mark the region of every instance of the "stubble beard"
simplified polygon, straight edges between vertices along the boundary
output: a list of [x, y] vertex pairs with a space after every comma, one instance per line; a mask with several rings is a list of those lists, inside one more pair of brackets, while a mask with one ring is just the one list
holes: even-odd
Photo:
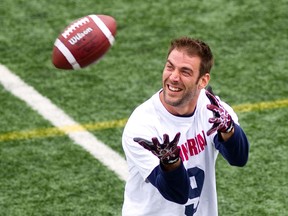
[[163, 90], [163, 96], [165, 103], [171, 106], [176, 107], [181, 107], [186, 105], [190, 103], [196, 95], [197, 90], [196, 89], [192, 89], [192, 91], [186, 92], [180, 98], [176, 99], [169, 99], [169, 97], [166, 91], [167, 90]]

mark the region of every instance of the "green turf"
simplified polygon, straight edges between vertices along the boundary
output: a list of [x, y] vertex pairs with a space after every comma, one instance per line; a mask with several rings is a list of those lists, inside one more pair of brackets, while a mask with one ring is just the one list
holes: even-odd
[[[220, 0], [188, 1], [149, 0], [145, 1], [128, 0], [108, 1], [42, 0], [2, 0], [0, 4], [0, 63], [5, 65], [26, 82], [31, 85], [77, 121], [84, 124], [127, 118], [134, 108], [160, 88], [162, 70], [170, 40], [175, 37], [187, 35], [205, 40], [211, 47], [215, 57], [215, 66], [212, 71], [212, 84], [215, 92], [232, 105], [287, 99], [288, 63], [287, 58], [288, 42], [287, 38], [288, 32], [288, 0], [270, 1], [247, 0], [235, 1]], [[0, 215], [119, 215], [123, 199], [124, 182], [81, 148], [75, 145], [66, 136], [0, 142]], [[288, 213], [287, 156], [286, 134], [288, 134], [287, 119], [288, 107], [279, 109], [239, 113], [239, 119], [251, 143], [250, 159], [245, 168], [236, 168], [229, 166], [220, 156], [217, 165], [217, 181], [219, 204], [219, 216], [241, 215], [246, 216], [284, 215]], [[97, 64], [79, 71], [61, 71], [54, 68], [51, 63], [51, 58], [53, 43], [63, 28], [75, 19], [89, 14], [106, 14], [114, 16], [117, 21], [117, 29], [116, 42], [103, 59]], [[50, 128], [50, 124], [21, 101], [8, 93], [0, 86], [1, 111], [0, 120], [0, 135], [7, 132]], [[121, 140], [122, 128], [111, 128], [103, 130], [91, 131], [98, 138], [122, 155]]]
[[287, 108], [283, 109], [271, 110], [266, 111], [241, 114], [241, 121], [246, 122], [243, 125], [247, 131], [251, 143], [249, 163], [243, 168], [230, 168], [223, 159], [218, 161], [217, 167], [218, 191], [219, 202], [221, 206], [219, 210], [219, 215], [285, 215], [287, 212], [287, 190], [288, 184], [287, 182], [288, 172], [286, 164], [288, 164], [288, 156], [287, 158], [288, 147], [284, 141], [288, 129], [279, 125], [285, 125], [288, 118]]
[[77, 146], [72, 144], [67, 138], [54, 138], [42, 140], [30, 140], [19, 142], [9, 142], [1, 144], [1, 182], [0, 215], [103, 215], [117, 215], [120, 211], [122, 198], [123, 184], [112, 172], [107, 170], [104, 166], [87, 153]]

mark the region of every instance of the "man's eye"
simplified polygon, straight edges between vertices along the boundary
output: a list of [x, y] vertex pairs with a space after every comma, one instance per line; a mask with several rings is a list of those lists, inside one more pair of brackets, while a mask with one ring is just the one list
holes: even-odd
[[182, 72], [183, 76], [189, 77], [192, 76], [193, 72], [192, 74], [192, 71], [188, 70], [183, 70]]
[[169, 70], [173, 70], [173, 66], [171, 65], [166, 65], [166, 68]]

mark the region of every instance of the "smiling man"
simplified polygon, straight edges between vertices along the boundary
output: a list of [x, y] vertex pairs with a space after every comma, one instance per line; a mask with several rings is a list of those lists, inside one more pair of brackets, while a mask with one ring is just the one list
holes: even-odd
[[[149, 99], [134, 110], [127, 123], [123, 132], [122, 143], [129, 169], [129, 177], [126, 183], [122, 216], [167, 216], [171, 215], [184, 216], [218, 216], [215, 171], [215, 162], [219, 152], [232, 166], [244, 166], [248, 159], [249, 143], [243, 130], [239, 125], [237, 116], [231, 107], [214, 95], [211, 90], [205, 90], [210, 80], [210, 72], [213, 65], [213, 55], [208, 45], [202, 41], [186, 37], [182, 37], [172, 41], [168, 54], [162, 77], [162, 88]], [[169, 136], [173, 138], [171, 142]]]

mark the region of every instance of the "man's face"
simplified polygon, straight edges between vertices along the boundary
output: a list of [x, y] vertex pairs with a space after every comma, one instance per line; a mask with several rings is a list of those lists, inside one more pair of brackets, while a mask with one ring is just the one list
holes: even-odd
[[196, 103], [199, 94], [201, 89], [199, 86], [199, 76], [200, 72], [199, 72], [201, 60], [198, 56], [192, 56], [194, 57], [189, 56], [184, 52], [174, 49], [170, 54], [167, 59], [164, 69], [162, 78], [164, 102], [169, 105], [175, 107], [180, 107], [184, 108], [186, 106], [190, 106], [191, 103]]

